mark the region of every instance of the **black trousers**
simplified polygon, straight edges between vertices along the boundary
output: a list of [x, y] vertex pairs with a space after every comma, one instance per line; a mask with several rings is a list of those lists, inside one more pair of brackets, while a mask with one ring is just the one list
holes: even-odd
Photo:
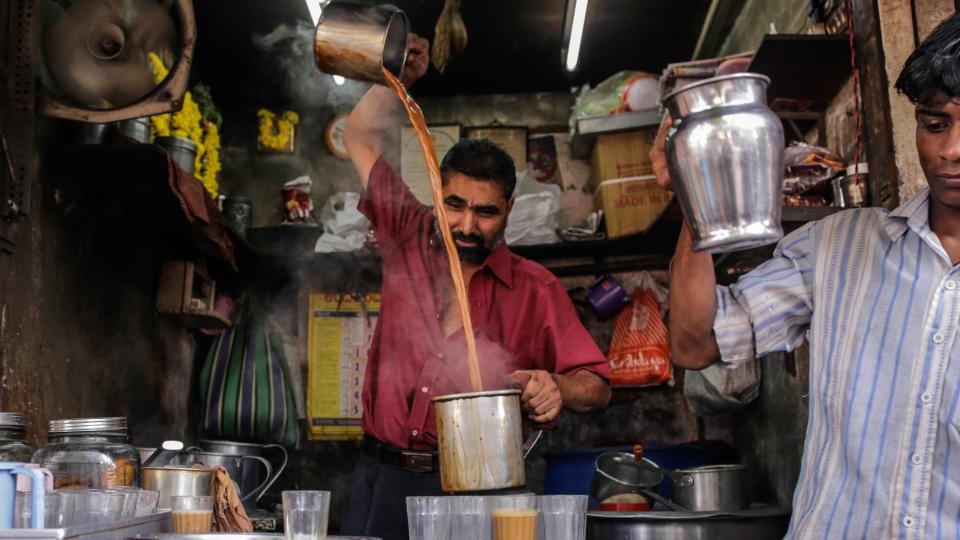
[[407, 471], [398, 467], [381, 463], [375, 458], [365, 453], [361, 453], [352, 476], [349, 496], [342, 520], [342, 535], [381, 537], [384, 540], [408, 540], [406, 496], [436, 496], [443, 495], [439, 472], [421, 473]]

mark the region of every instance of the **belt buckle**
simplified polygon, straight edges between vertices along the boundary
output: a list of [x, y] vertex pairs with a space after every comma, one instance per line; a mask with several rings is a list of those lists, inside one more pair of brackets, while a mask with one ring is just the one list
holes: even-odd
[[402, 466], [404, 470], [422, 473], [433, 472], [434, 468], [433, 461], [433, 456], [431, 453], [417, 452], [412, 452], [404, 451], [402, 454]]

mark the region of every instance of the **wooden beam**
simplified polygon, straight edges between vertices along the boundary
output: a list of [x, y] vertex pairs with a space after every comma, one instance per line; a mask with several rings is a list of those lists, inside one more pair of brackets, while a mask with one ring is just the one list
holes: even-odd
[[900, 0], [877, 0], [877, 4], [884, 58], [884, 63], [888, 84], [889, 103], [896, 167], [899, 179], [899, 196], [901, 201], [905, 201], [927, 185], [918, 158], [915, 143], [915, 128], [914, 107], [906, 98], [898, 95], [893, 85], [907, 58], [916, 46], [915, 37], [915, 26], [911, 2]]
[[887, 75], [884, 65], [884, 55], [875, 0], [854, 0], [855, 45], [861, 93], [862, 125], [861, 143], [865, 152], [871, 173], [868, 177], [871, 205], [894, 209], [900, 202], [898, 190], [899, 185], [892, 136]]

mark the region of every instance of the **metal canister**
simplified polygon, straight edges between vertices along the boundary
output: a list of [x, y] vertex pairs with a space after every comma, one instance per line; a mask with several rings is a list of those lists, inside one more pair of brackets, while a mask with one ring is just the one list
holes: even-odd
[[677, 470], [670, 473], [672, 484], [672, 501], [691, 511], [735, 511], [749, 509], [751, 501], [751, 493], [747, 466], [740, 464], [722, 464]]
[[522, 486], [526, 483], [519, 396], [520, 390], [502, 390], [439, 396], [432, 399], [436, 410], [438, 447], [442, 488], [447, 492], [482, 491]]
[[392, 5], [368, 6], [346, 2], [334, 2], [323, 8], [315, 33], [314, 44], [315, 61], [320, 70], [330, 74], [339, 75], [351, 79], [386, 84], [383, 73], [384, 66], [398, 76], [405, 63], [407, 52], [407, 37], [410, 30], [408, 19], [402, 11]]
[[149, 143], [152, 133], [152, 126], [149, 117], [141, 117], [121, 121], [116, 124], [120, 131], [132, 139], [140, 143]]
[[245, 238], [247, 230], [252, 225], [252, 202], [249, 198], [238, 196], [225, 196], [222, 202], [222, 213], [224, 221], [224, 225], [231, 231], [241, 238]]
[[186, 138], [175, 136], [169, 136], [167, 137], [157, 137], [154, 142], [166, 150], [181, 169], [188, 174], [193, 174], [195, 169], [195, 164], [198, 148], [194, 142]]
[[210, 468], [164, 467], [143, 467], [143, 489], [156, 491], [160, 494], [158, 504], [159, 508], [170, 508], [170, 496], [214, 496], [214, 470]]
[[766, 89], [770, 81], [766, 76], [752, 73], [741, 73], [704, 80], [684, 87], [668, 95], [664, 100], [674, 121], [675, 131], [668, 139], [666, 150], [670, 171], [679, 201], [691, 230], [695, 250], [716, 253], [742, 250], [777, 242], [782, 236], [781, 217], [784, 139], [781, 121], [766, 105]]

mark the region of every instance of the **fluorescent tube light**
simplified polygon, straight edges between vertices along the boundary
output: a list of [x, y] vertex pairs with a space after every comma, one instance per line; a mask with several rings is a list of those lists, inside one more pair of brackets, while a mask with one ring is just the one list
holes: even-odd
[[567, 49], [567, 55], [565, 64], [567, 71], [572, 72], [577, 68], [585, 21], [585, 18], [588, 0], [575, 0], [575, 4], [570, 36], [570, 40]]
[[318, 24], [320, 17], [322, 11], [321, 0], [305, 0], [307, 6], [314, 26]]

